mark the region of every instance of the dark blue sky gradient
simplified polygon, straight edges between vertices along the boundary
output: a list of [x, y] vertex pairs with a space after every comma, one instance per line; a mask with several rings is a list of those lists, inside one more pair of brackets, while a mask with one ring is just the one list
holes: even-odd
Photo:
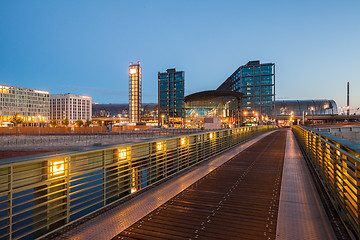
[[10, 85], [48, 90], [52, 93], [66, 93], [85, 94], [93, 97], [93, 101], [101, 103], [128, 103], [128, 66], [130, 61], [140, 61], [143, 69], [143, 102], [157, 102], [157, 72], [175, 67], [179, 70], [184, 70], [186, 75], [186, 95], [202, 90], [215, 89], [240, 66], [251, 60], [276, 63], [276, 94], [278, 99], [319, 99], [324, 98], [336, 100], [339, 106], [345, 105], [346, 97], [346, 82], [350, 80], [352, 108], [360, 107], [360, 77], [359, 73], [360, 39], [360, 1], [333, 1], [329, 0], [307, 1], [166, 1], [22, 1], [0, 1], [0, 84]]

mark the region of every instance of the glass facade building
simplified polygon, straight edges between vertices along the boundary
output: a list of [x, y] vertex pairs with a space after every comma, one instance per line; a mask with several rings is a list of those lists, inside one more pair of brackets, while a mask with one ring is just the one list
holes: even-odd
[[184, 71], [176, 71], [176, 69], [167, 69], [167, 71], [163, 73], [158, 72], [158, 120], [159, 126], [164, 125], [173, 126], [178, 125], [182, 125], [184, 116], [184, 89], [185, 75]]
[[48, 122], [50, 115], [50, 95], [48, 91], [18, 87], [10, 86], [0, 85], [0, 123], [10, 122], [15, 115], [19, 115], [19, 117], [23, 120], [24, 124], [28, 124], [42, 122]]
[[307, 115], [327, 115], [336, 114], [338, 113], [337, 106], [336, 102], [333, 100], [277, 100], [275, 106], [276, 106], [275, 111], [277, 116], [288, 116], [292, 113], [297, 116], [302, 116], [304, 111]]
[[220, 118], [224, 124], [232, 124], [237, 123], [240, 119], [240, 115], [241, 101], [243, 95], [244, 94], [232, 91], [215, 90], [211, 91], [205, 91], [192, 94], [185, 97], [185, 106], [186, 118], [187, 122], [195, 122], [201, 126], [205, 118]]
[[136, 64], [130, 63], [129, 70], [129, 122], [134, 123], [140, 122], [140, 114], [142, 99], [142, 70], [140, 66], [140, 61]]
[[270, 63], [260, 64], [260, 61], [250, 61], [245, 65], [240, 67], [227, 79], [218, 87], [218, 90], [225, 90], [239, 92], [243, 93], [244, 95], [242, 102], [242, 110], [249, 112], [248, 116], [255, 112], [261, 116], [274, 116], [275, 94], [275, 63]]

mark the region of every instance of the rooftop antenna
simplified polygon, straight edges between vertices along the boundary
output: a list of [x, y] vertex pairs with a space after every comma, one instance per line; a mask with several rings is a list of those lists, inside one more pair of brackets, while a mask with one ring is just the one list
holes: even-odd
[[350, 110], [349, 95], [349, 82], [347, 82], [347, 108], [346, 106], [348, 119], [349, 121]]

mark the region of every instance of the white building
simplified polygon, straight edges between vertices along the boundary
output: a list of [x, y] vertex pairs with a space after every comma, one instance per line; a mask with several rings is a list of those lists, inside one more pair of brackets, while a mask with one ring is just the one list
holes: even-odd
[[71, 124], [78, 120], [86, 121], [87, 120], [91, 120], [92, 114], [92, 98], [88, 96], [77, 95], [68, 93], [66, 94], [55, 94], [50, 96], [50, 104], [51, 114], [50, 118], [56, 120], [60, 123], [63, 119], [68, 119]]
[[4, 85], [0, 85], [0, 125], [10, 122], [15, 115], [16, 115], [22, 119], [24, 124], [36, 124], [40, 122], [48, 122], [50, 115], [50, 94], [48, 91], [33, 89], [18, 87]]

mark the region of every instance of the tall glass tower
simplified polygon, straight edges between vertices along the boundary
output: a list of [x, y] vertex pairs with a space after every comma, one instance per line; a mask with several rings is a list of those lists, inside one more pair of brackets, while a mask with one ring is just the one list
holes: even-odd
[[260, 116], [274, 116], [275, 107], [275, 63], [270, 63], [260, 64], [260, 61], [250, 61], [243, 66], [241, 66], [227, 79], [218, 87], [218, 90], [227, 90], [245, 93], [242, 101], [242, 109], [247, 112], [248, 116], [256, 114]]
[[129, 70], [129, 121], [132, 123], [140, 122], [140, 112], [142, 100], [142, 91], [141, 93], [142, 85], [142, 70], [140, 66], [140, 61], [136, 64], [130, 63]]
[[158, 120], [159, 126], [167, 125], [175, 127], [176, 126], [180, 126], [183, 124], [185, 114], [184, 111], [184, 81], [185, 75], [184, 71], [178, 71], [174, 68], [175, 69], [167, 69], [167, 71], [163, 73], [158, 72]]

